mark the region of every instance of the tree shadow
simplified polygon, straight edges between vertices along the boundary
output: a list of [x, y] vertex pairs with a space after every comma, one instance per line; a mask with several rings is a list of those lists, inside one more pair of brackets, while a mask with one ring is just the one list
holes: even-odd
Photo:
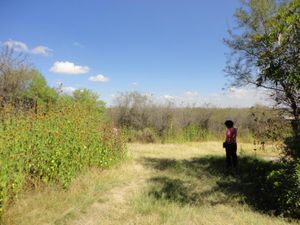
[[198, 203], [201, 199], [198, 193], [193, 190], [187, 183], [180, 179], [173, 179], [166, 176], [158, 176], [151, 179], [150, 180], [151, 183], [154, 184], [152, 188], [149, 193], [149, 195], [159, 200], [159, 199], [163, 199], [182, 204], [198, 204]]
[[[239, 163], [238, 167], [230, 170], [226, 170], [225, 157], [215, 156], [202, 156], [204, 157], [193, 158], [189, 160], [182, 160], [155, 158], [146, 157], [142, 159], [142, 164], [147, 167], [167, 172], [173, 176], [157, 176], [148, 180], [152, 185], [149, 195], [157, 199], [164, 199], [182, 204], [186, 204], [197, 205], [205, 202], [212, 205], [221, 204], [230, 204], [237, 202], [247, 204], [256, 210], [267, 213], [278, 214], [279, 212], [276, 205], [276, 193], [272, 193], [272, 185], [268, 180], [268, 175], [274, 170], [280, 169], [282, 163], [267, 161], [252, 157], [245, 156], [239, 158]], [[196, 183], [191, 180], [195, 179], [201, 183], [201, 178], [213, 178], [215, 183], [210, 189], [199, 191]], [[182, 179], [189, 176], [193, 179]]]

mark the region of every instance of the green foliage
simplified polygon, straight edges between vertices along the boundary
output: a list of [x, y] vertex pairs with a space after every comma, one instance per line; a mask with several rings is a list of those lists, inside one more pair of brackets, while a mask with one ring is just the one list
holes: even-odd
[[37, 70], [33, 69], [26, 59], [26, 56], [22, 54], [18, 54], [11, 49], [7, 48], [0, 49], [0, 96], [10, 98], [26, 98], [33, 99], [39, 103], [49, 101], [53, 102], [58, 98], [58, 94], [56, 93], [55, 89], [49, 87], [45, 79]]
[[265, 191], [269, 201], [269, 203], [276, 207], [276, 210], [285, 214], [294, 216], [300, 218], [300, 163], [293, 163], [289, 162], [284, 164], [281, 168], [273, 170], [267, 175], [267, 182], [265, 186]]
[[274, 110], [272, 110], [262, 107], [256, 107], [251, 109], [249, 119], [249, 128], [251, 132], [256, 143], [268, 142], [276, 143], [280, 143], [284, 140], [291, 135], [292, 131], [288, 121], [283, 118], [280, 114]]
[[37, 100], [39, 103], [42, 102], [53, 102], [58, 99], [58, 95], [55, 89], [49, 87], [44, 77], [36, 70], [31, 70], [29, 75], [30, 79], [27, 82], [26, 89], [21, 92], [20, 94], [21, 96]]
[[300, 68], [299, 64], [300, 24], [300, 0], [284, 1], [283, 5], [281, 1], [271, 0], [247, 0], [242, 7], [237, 10], [235, 16], [237, 23], [239, 32], [235, 35], [232, 30], [229, 32], [230, 36], [225, 42], [232, 52], [225, 70], [232, 79], [232, 85], [241, 86], [254, 85], [268, 90], [271, 98], [281, 107], [291, 114], [293, 118], [292, 122], [293, 134], [295, 137], [299, 136], [300, 100]]
[[96, 167], [105, 168], [110, 166], [119, 160], [124, 156], [124, 152], [125, 146], [122, 137], [116, 133], [106, 121], [103, 114], [101, 115], [92, 108], [78, 101], [70, 101], [63, 98], [54, 103], [49, 105], [46, 112], [42, 104], [37, 113], [29, 112], [18, 115], [12, 114], [9, 105], [2, 109], [1, 114], [3, 118], [0, 129], [0, 197], [0, 210], [2, 211], [17, 194], [23, 188], [29, 185], [33, 186], [37, 183], [41, 182], [46, 183], [55, 183], [67, 187], [75, 176], [80, 172], [90, 167]]
[[93, 110], [98, 113], [103, 114], [105, 109], [105, 104], [103, 101], [99, 100], [99, 96], [97, 94], [90, 90], [86, 89], [82, 89], [74, 91], [73, 95], [73, 99], [77, 102], [81, 103], [82, 105], [86, 107], [90, 110]]
[[269, 80], [275, 83], [279, 86], [280, 84], [289, 85], [287, 91], [300, 90], [300, 80], [299, 57], [300, 13], [300, 0], [293, 0], [287, 5], [279, 10], [276, 16], [272, 17], [266, 22], [266, 26], [269, 31], [270, 32], [255, 36], [256, 41], [264, 43], [267, 45], [267, 49], [259, 55], [258, 61], [258, 65], [261, 69], [261, 80]]
[[203, 131], [200, 127], [194, 124], [190, 124], [184, 128], [183, 131], [183, 136], [186, 141], [197, 141], [205, 139], [205, 137], [207, 134], [207, 132]]
[[293, 117], [292, 125], [295, 137], [300, 136], [300, 58], [300, 54], [299, 50], [300, 42], [300, 0], [293, 0], [287, 5], [279, 10], [276, 16], [273, 17], [268, 20], [266, 25], [270, 32], [256, 36], [257, 41], [266, 44], [266, 49], [259, 54], [257, 64], [261, 71], [260, 77], [258, 78], [262, 83], [267, 81], [271, 83], [278, 89], [276, 92], [275, 99], [277, 103], [288, 107]]
[[300, 159], [300, 152], [299, 148], [300, 144], [300, 136], [296, 137], [290, 137], [286, 138], [284, 142], [285, 144], [285, 151], [284, 151], [286, 155], [292, 157], [294, 159], [299, 161]]

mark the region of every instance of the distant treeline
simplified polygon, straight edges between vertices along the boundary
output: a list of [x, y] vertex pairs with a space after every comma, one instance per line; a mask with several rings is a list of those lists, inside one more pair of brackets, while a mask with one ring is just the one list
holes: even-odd
[[173, 142], [196, 141], [219, 140], [224, 139], [225, 131], [224, 121], [230, 119], [234, 121], [239, 133], [239, 140], [249, 142], [275, 142], [282, 141], [286, 136], [290, 134], [290, 124], [284, 117], [281, 111], [258, 105], [251, 108], [215, 108], [175, 107], [172, 103], [166, 104], [160, 104], [153, 102], [149, 96], [136, 92], [130, 92], [128, 93], [122, 93], [116, 98], [114, 106], [108, 109], [109, 114], [113, 121], [116, 127], [122, 128], [127, 135], [129, 142]]

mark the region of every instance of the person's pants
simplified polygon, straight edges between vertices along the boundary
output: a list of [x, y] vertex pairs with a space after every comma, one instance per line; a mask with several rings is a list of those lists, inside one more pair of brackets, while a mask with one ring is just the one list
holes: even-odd
[[232, 144], [228, 144], [226, 148], [226, 159], [227, 167], [233, 167], [231, 166], [236, 167], [237, 165], [237, 144], [235, 143], [230, 143]]

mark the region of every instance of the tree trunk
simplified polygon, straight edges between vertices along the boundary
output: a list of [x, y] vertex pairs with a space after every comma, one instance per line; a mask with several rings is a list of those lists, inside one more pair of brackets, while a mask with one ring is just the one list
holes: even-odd
[[296, 103], [294, 101], [291, 106], [292, 110], [293, 117], [294, 117], [292, 121], [291, 122], [294, 137], [297, 138], [299, 137], [299, 110]]

